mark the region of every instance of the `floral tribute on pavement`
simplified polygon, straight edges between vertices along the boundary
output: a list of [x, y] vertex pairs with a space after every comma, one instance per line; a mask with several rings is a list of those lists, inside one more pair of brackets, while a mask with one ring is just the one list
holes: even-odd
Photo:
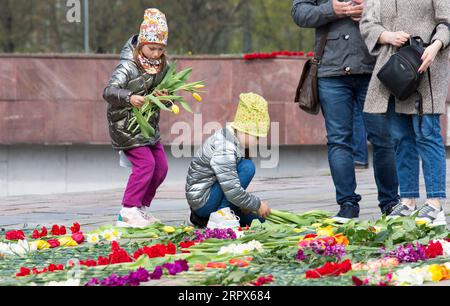
[[277, 286], [281, 285], [328, 286], [409, 286], [450, 280], [450, 234], [446, 227], [433, 227], [416, 223], [413, 217], [393, 220], [382, 218], [376, 221], [350, 222], [344, 225], [335, 224], [328, 212], [314, 211], [302, 214], [279, 211], [274, 211], [265, 223], [256, 221], [248, 228], [200, 230], [184, 226], [170, 226], [158, 223], [144, 229], [129, 229], [105, 226], [89, 232], [76, 222], [72, 224], [57, 224], [40, 227], [3, 231], [0, 236], [0, 285], [21, 286], [129, 286], [169, 284], [173, 282], [186, 285], [216, 285]]

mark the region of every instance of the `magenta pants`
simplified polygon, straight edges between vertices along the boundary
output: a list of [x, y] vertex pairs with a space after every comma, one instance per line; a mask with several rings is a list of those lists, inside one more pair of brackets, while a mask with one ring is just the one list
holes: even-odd
[[148, 146], [140, 147], [124, 151], [124, 152], [132, 165], [132, 171], [124, 195], [123, 202], [123, 206], [128, 208], [137, 207], [150, 206], [156, 194], [157, 189], [163, 182], [167, 176], [168, 168], [167, 158], [162, 144], [159, 143], [153, 146]]

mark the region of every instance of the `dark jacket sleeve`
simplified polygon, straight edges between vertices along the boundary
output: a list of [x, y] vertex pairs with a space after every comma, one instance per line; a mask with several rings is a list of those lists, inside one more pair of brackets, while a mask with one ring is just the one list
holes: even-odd
[[316, 28], [321, 27], [331, 22], [333, 22], [339, 19], [337, 15], [335, 14], [332, 3], [332, 0], [329, 0], [325, 3], [318, 5], [316, 0], [294, 0], [293, 3], [291, 14], [294, 21], [298, 26], [306, 28]]
[[110, 104], [117, 107], [127, 107], [131, 106], [130, 102], [130, 98], [133, 93], [129, 90], [125, 89], [129, 81], [129, 77], [130, 73], [123, 63], [120, 63], [116, 68], [112, 75], [110, 80], [106, 88], [104, 89], [103, 98]]

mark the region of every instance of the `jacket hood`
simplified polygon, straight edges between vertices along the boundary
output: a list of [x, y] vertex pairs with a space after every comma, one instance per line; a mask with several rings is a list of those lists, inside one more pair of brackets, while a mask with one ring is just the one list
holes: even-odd
[[122, 49], [120, 56], [120, 60], [129, 60], [133, 61], [133, 54], [135, 47], [137, 43], [138, 35], [134, 35], [126, 42]]

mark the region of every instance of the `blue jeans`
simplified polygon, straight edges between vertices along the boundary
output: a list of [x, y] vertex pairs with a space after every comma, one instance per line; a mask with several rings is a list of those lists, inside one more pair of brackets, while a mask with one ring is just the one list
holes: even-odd
[[359, 105], [355, 103], [354, 110], [353, 136], [353, 143], [352, 143], [355, 162], [356, 163], [364, 165], [368, 165], [369, 163], [368, 149], [367, 138], [367, 134], [364, 122], [363, 111], [359, 107]]
[[[319, 78], [319, 95], [326, 126], [328, 142], [328, 155], [331, 172], [336, 191], [336, 200], [339, 205], [346, 203], [358, 204], [361, 200], [361, 196], [355, 193], [357, 187], [352, 143], [353, 139], [353, 125], [355, 104], [362, 112], [370, 79], [370, 75]], [[394, 147], [387, 124], [387, 116], [363, 113], [363, 117], [369, 140], [373, 146], [374, 175], [378, 190], [378, 197], [379, 205], [382, 210], [388, 205], [398, 203], [399, 199]]]
[[411, 115], [399, 114], [395, 112], [395, 99], [391, 97], [388, 110], [388, 116], [389, 124], [396, 149], [397, 167], [400, 185], [400, 193], [402, 198], [420, 198], [419, 187], [420, 158], [422, 161], [422, 168], [426, 186], [427, 198], [446, 198], [446, 153], [444, 143], [441, 134], [440, 119], [440, 115], [423, 115], [422, 120], [422, 134], [419, 129], [419, 115]]
[[[210, 214], [224, 208], [228, 207], [240, 218], [240, 222], [241, 226], [245, 226], [250, 225], [254, 219], [258, 219], [262, 222], [264, 222], [264, 219], [260, 218], [253, 214], [244, 214], [240, 208], [228, 201], [223, 192], [219, 183], [217, 181], [212, 187], [210, 196], [208, 200], [204, 206], [194, 212], [200, 217], [205, 218], [209, 218]], [[237, 166], [237, 171], [242, 188], [246, 190], [250, 184], [256, 172], [256, 168], [254, 164], [251, 160], [242, 159]]]

